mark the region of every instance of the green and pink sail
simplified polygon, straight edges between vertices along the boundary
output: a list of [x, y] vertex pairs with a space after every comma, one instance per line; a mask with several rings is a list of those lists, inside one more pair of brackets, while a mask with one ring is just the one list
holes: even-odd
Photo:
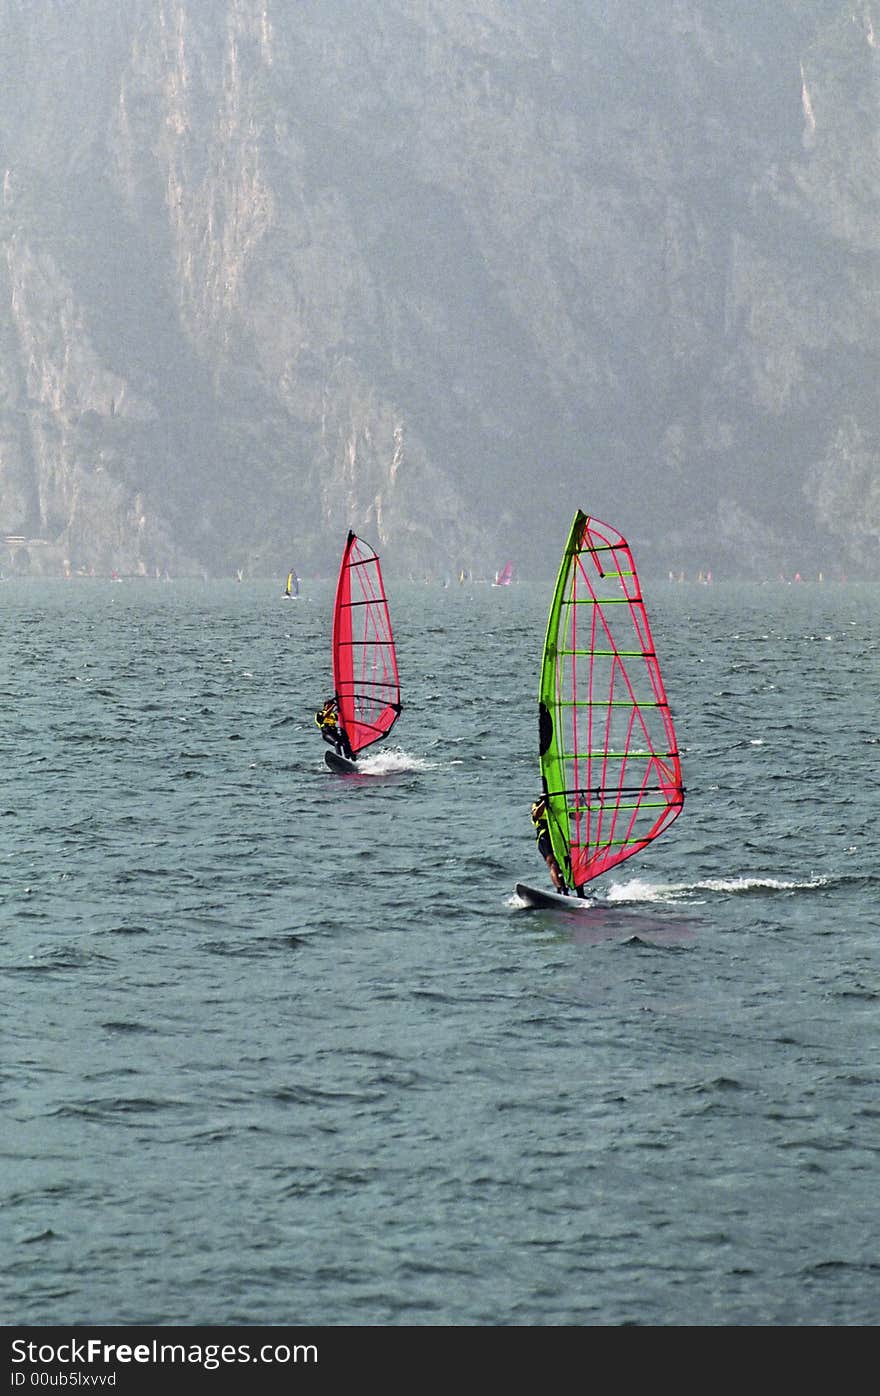
[[673, 723], [632, 554], [624, 538], [608, 525], [579, 511], [575, 515], [557, 579], [546, 632], [539, 692], [540, 767], [553, 852], [569, 886], [579, 888], [638, 852], [665, 831], [681, 811], [684, 800], [681, 767]]
[[333, 677], [340, 724], [347, 734], [351, 749], [355, 755], [389, 733], [401, 711], [400, 690], [395, 647], [386, 595], [378, 556], [372, 548], [350, 531], [342, 558], [335, 596], [332, 642]]

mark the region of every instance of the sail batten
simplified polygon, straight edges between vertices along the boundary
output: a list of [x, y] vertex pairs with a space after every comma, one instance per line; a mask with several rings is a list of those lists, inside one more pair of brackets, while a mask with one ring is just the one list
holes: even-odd
[[[577, 511], [563, 555], [547, 624], [539, 696], [541, 773], [554, 856], [569, 885], [578, 888], [639, 851], [662, 833], [681, 811], [684, 795], [677, 741], [635, 565], [627, 542], [613, 528]], [[596, 554], [612, 554], [602, 566]]]
[[335, 596], [332, 645], [334, 684], [340, 724], [346, 733], [353, 755], [388, 735], [401, 711], [400, 690], [396, 651], [378, 554], [367, 544], [350, 531], [343, 554]]

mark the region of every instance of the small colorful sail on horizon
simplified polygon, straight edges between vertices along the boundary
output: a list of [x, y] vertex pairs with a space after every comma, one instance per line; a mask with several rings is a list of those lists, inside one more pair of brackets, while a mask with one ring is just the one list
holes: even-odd
[[507, 586], [511, 584], [513, 573], [513, 564], [509, 560], [501, 569], [496, 572], [493, 585], [498, 586]]
[[683, 809], [684, 793], [677, 741], [634, 561], [626, 540], [612, 527], [579, 511], [575, 515], [559, 571], [547, 625], [539, 691], [539, 746], [542, 783], [547, 802], [549, 831], [555, 858], [569, 886], [578, 888], [637, 853], [666, 829]]
[[287, 576], [284, 595], [289, 598], [294, 599], [299, 598], [300, 588], [299, 579], [295, 570], [291, 569]]
[[372, 548], [350, 531], [341, 562], [335, 597], [332, 646], [334, 683], [340, 723], [355, 754], [388, 735], [401, 711], [399, 676], [389, 610], [378, 556]]

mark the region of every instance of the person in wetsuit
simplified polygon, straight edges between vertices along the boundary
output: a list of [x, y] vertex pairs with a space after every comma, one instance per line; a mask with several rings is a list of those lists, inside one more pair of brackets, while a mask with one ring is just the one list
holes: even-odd
[[337, 753], [351, 761], [355, 760], [354, 754], [351, 749], [347, 735], [339, 723], [337, 702], [335, 696], [325, 701], [324, 705], [315, 714], [315, 721], [324, 739], [333, 746]]
[[538, 851], [545, 860], [555, 889], [563, 895], [568, 895], [568, 889], [553, 853], [549, 831], [545, 797], [542, 796], [531, 805], [531, 819], [536, 831], [536, 840]]
[[[549, 830], [545, 796], [542, 796], [531, 805], [531, 819], [536, 831], [537, 849], [546, 862], [555, 890], [565, 896], [569, 896], [569, 889], [553, 853]], [[586, 898], [585, 885], [573, 889], [578, 898]]]

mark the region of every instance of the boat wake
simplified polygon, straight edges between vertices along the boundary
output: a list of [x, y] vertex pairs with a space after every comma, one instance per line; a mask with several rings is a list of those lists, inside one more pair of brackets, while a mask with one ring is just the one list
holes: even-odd
[[[634, 910], [623, 903], [612, 906], [607, 900], [571, 898], [571, 908], [564, 905], [547, 908], [553, 921], [566, 938], [578, 944], [598, 945], [608, 942], [659, 949], [683, 949], [695, 940], [700, 926], [699, 920], [691, 915], [671, 914], [666, 907], [660, 908], [656, 903], [649, 909]], [[512, 909], [526, 908], [531, 905], [514, 892], [506, 901], [506, 906]], [[531, 924], [546, 928], [548, 917], [539, 917]]]
[[400, 749], [386, 749], [375, 753], [361, 754], [358, 759], [358, 768], [363, 774], [372, 776], [416, 772], [433, 769], [436, 764], [424, 758], [414, 755]]
[[609, 903], [654, 903], [705, 902], [708, 894], [728, 896], [776, 893], [788, 894], [825, 888], [829, 885], [829, 878], [813, 877], [803, 881], [742, 876], [733, 878], [708, 878], [692, 883], [662, 884], [636, 878], [613, 884], [608, 888], [605, 899]]

